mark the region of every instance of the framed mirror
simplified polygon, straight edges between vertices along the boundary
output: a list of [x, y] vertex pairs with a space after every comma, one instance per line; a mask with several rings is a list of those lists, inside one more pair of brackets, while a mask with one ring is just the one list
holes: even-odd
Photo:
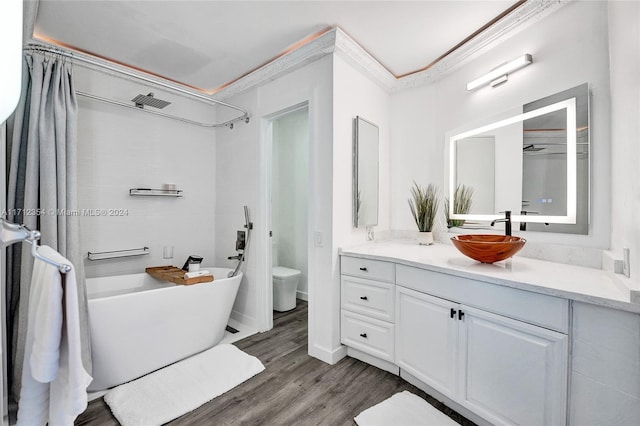
[[378, 225], [379, 160], [379, 130], [376, 125], [356, 115], [353, 121], [353, 227], [358, 228]]
[[573, 88], [524, 105], [517, 114], [462, 132], [453, 134], [449, 139], [449, 199], [454, 200], [454, 191], [460, 184], [473, 188], [472, 206], [467, 214], [454, 214], [454, 202], [449, 205], [451, 219], [470, 221], [490, 221], [504, 216], [503, 211], [512, 210], [512, 221], [521, 223], [520, 230], [527, 230], [587, 234], [589, 218], [589, 92], [587, 83]]

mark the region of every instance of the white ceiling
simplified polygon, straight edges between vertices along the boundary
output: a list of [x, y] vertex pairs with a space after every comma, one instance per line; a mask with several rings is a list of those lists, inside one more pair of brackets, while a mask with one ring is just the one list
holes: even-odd
[[60, 44], [151, 72], [182, 83], [212, 92], [269, 62], [300, 41], [331, 27], [339, 26], [393, 74], [399, 76], [417, 71], [425, 67], [513, 5], [517, 0], [431, 1], [199, 1], [102, 1], [92, 0], [78, 1], [40, 0], [34, 31], [35, 38], [54, 40]]

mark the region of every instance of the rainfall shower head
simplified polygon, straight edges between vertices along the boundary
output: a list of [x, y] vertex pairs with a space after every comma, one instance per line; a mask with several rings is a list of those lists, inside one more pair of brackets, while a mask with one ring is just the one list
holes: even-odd
[[153, 93], [149, 93], [148, 95], [139, 94], [130, 101], [134, 102], [136, 107], [140, 108], [144, 108], [145, 105], [160, 109], [161, 109], [171, 104], [172, 103], [161, 99], [155, 98]]

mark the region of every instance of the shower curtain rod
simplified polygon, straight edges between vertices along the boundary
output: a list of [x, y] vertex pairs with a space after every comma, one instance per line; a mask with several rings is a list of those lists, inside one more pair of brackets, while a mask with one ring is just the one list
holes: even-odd
[[248, 117], [242, 117], [219, 124], [209, 124], [191, 120], [184, 118], [147, 109], [139, 108], [139, 107], [122, 102], [106, 98], [80, 91], [76, 91], [77, 95], [102, 102], [116, 105], [127, 108], [133, 109], [138, 111], [161, 116], [170, 119], [204, 127], [218, 127], [227, 126], [233, 129], [233, 122], [243, 119], [248, 122]]
[[157, 115], [191, 124], [198, 125], [204, 127], [228, 127], [233, 130], [234, 122], [241, 121], [248, 123], [250, 119], [248, 111], [243, 108], [221, 101], [213, 99], [199, 93], [188, 90], [181, 87], [134, 73], [122, 68], [113, 66], [101, 61], [98, 61], [86, 56], [64, 50], [58, 47], [50, 47], [45, 45], [35, 44], [29, 44], [24, 50], [40, 51], [55, 54], [94, 66], [122, 74], [174, 91], [211, 103], [226, 107], [241, 112], [242, 115], [220, 123], [213, 124], [203, 123], [167, 114], [140, 108], [118, 101], [83, 92], [75, 91], [78, 95], [103, 102], [109, 103]]

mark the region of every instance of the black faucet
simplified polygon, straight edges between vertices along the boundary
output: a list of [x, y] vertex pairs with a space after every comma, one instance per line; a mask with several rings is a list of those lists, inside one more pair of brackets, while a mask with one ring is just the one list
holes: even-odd
[[[524, 216], [525, 216], [528, 214], [539, 214], [539, 212], [533, 211], [529, 211], [523, 210], [519, 213]], [[521, 222], [520, 225], [520, 230], [522, 231], [526, 231], [527, 223], [525, 222]]]
[[[520, 231], [526, 231], [527, 223], [523, 221], [524, 222], [520, 222]], [[523, 210], [519, 213], [524, 216], [525, 216], [529, 213], [534, 214], [538, 214], [538, 212], [531, 212], [524, 210]]]
[[503, 219], [497, 219], [493, 221], [492, 221], [490, 225], [493, 226], [498, 222], [505, 222], [505, 235], [508, 236], [512, 236], [511, 214], [511, 211], [505, 211], [505, 218]]

